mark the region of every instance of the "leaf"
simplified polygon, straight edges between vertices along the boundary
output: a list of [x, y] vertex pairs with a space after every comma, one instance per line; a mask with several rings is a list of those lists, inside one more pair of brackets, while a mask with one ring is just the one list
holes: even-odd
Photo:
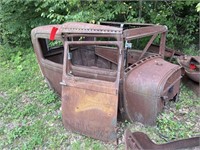
[[198, 3], [196, 7], [198, 13], [199, 11], [200, 13], [200, 3]]

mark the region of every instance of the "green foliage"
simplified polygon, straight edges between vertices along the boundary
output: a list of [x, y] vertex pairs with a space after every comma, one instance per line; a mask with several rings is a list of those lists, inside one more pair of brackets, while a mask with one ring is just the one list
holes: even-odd
[[185, 123], [178, 120], [176, 120], [175, 115], [175, 114], [171, 112], [172, 113], [167, 114], [165, 113], [160, 116], [159, 116], [157, 125], [161, 134], [165, 136], [165, 138], [172, 140], [173, 139], [181, 138], [186, 137], [190, 137], [192, 134], [192, 130], [191, 130], [193, 126], [191, 125], [193, 124], [185, 124]]
[[195, 44], [191, 44], [189, 47], [183, 48], [183, 50], [184, 54], [188, 55], [197, 56], [200, 54], [200, 49], [198, 50], [196, 45]]
[[198, 119], [199, 110], [198, 110], [200, 106], [200, 99], [196, 97], [196, 95], [186, 87], [185, 86], [181, 86], [181, 90], [179, 98], [179, 101], [173, 106], [169, 106], [172, 108], [171, 109], [163, 113], [158, 117], [157, 122], [158, 131], [166, 140], [179, 139], [183, 138], [184, 137], [190, 137], [195, 134], [198, 134], [199, 130], [195, 126]]
[[[44, 6], [48, 5], [49, 11], [47, 12], [43, 12], [42, 15], [45, 18], [49, 18], [52, 23], [61, 23], [69, 21], [95, 22], [104, 21], [109, 21], [136, 22], [145, 22], [158, 24], [162, 24], [168, 26], [169, 30], [167, 37], [168, 45], [174, 47], [181, 49], [186, 46], [188, 49], [191, 44], [198, 44], [198, 23], [199, 19], [198, 15], [195, 11], [195, 7], [197, 3], [195, 0], [186, 2], [180, 1], [156, 1], [148, 2], [144, 1], [140, 10], [139, 2], [127, 1], [128, 2], [112, 1], [102, 1], [104, 0], [96, 1], [85, 1], [75, 0], [71, 2], [65, 1], [58, 2], [54, 5], [50, 2], [43, 3]], [[140, 19], [139, 17], [139, 10], [142, 14]]]
[[[75, 148], [74, 149], [78, 148], [80, 143], [84, 143], [80, 148], [86, 149], [90, 149], [92, 144], [92, 149], [105, 149], [105, 145], [95, 140], [86, 138], [86, 137], [71, 133], [66, 131], [62, 123], [61, 116], [61, 102], [53, 91], [49, 89], [41, 75], [38, 65], [36, 61], [35, 55], [32, 49], [22, 49], [18, 48], [14, 49], [6, 48], [1, 46], [0, 55], [0, 98], [0, 144], [0, 149], [60, 149], [65, 149], [69, 146], [69, 149]], [[72, 146], [70, 142], [74, 140], [78, 135], [81, 142], [75, 140]], [[20, 64], [23, 69], [17, 69]], [[12, 56], [7, 55], [8, 51]], [[12, 51], [15, 53], [12, 55]]]
[[198, 13], [199, 11], [200, 13], [200, 3], [198, 3], [196, 7]]
[[[68, 21], [72, 21], [89, 22], [93, 23], [101, 21], [109, 20], [113, 20], [120, 21], [118, 20], [124, 21], [126, 17], [131, 9], [129, 7], [127, 10], [128, 5], [124, 2], [112, 1], [106, 1], [102, 0], [96, 1], [84, 1], [76, 0], [70, 1], [66, 0], [62, 1], [57, 0], [59, 1], [48, 1], [44, 2], [41, 6], [41, 8], [48, 8], [48, 11], [42, 13], [41, 16], [45, 18], [49, 18], [50, 19], [52, 23], [62, 23]], [[132, 12], [131, 15], [137, 14]]]
[[[22, 49], [18, 48], [14, 49], [6, 48], [1, 46], [0, 53], [0, 92], [0, 104], [1, 102], [0, 111], [0, 149], [10, 149], [14, 148], [21, 149], [34, 149], [38, 147], [38, 146], [42, 146], [44, 141], [51, 141], [51, 144], [47, 144], [50, 149], [53, 145], [59, 147], [60, 141], [67, 140], [67, 135], [63, 135], [64, 131], [61, 120], [60, 113], [58, 114], [57, 112], [60, 108], [60, 102], [57, 97], [45, 84], [42, 77], [41, 77], [34, 53], [32, 49]], [[54, 134], [55, 131], [59, 132], [61, 135], [55, 137], [53, 141], [49, 139], [49, 135]], [[58, 121], [60, 126], [59, 131], [55, 128], [52, 129], [52, 125], [50, 124], [54, 124]], [[48, 120], [46, 113], [50, 116]], [[23, 69], [18, 69], [20, 65]], [[8, 51], [11, 56], [7, 55]], [[11, 54], [13, 50], [14, 54]]]
[[24, 0], [19, 0], [15, 1], [11, 0], [2, 0], [0, 3], [0, 33], [1, 37], [0, 42], [6, 43], [12, 46], [31, 46], [30, 37], [30, 30], [35, 27], [40, 25], [49, 24], [54, 24], [67, 22], [72, 21], [88, 22], [93, 23], [97, 23], [101, 21], [111, 21], [134, 22], [145, 22], [149, 23], [162, 24], [168, 26], [169, 32], [167, 36], [167, 44], [171, 47], [180, 48], [178, 49], [186, 48], [190, 48], [191, 43], [195, 45], [195, 49], [197, 49], [198, 41], [198, 25], [199, 17], [196, 11], [195, 7], [199, 8], [199, 4], [196, 0], [184, 1], [142, 1], [142, 4], [138, 1], [117, 1], [91, 0], [87, 1], [75, 0], [48, 0], [42, 1], [28, 0], [24, 2]]
[[196, 7], [197, 2], [193, 0], [194, 1], [173, 1], [153, 2], [144, 2], [144, 8], [145, 6], [144, 12], [144, 16], [145, 20], [152, 23], [158, 24], [162, 24], [167, 26], [169, 31], [167, 37], [167, 44], [171, 47], [173, 47], [181, 49], [185, 47], [189, 47], [191, 43], [192, 44], [197, 44], [198, 46], [198, 27], [199, 17], [195, 10], [195, 5]]
[[1, 0], [0, 3], [0, 37], [3, 37], [0, 41], [3, 40], [2, 42], [7, 44], [13, 47], [17, 45], [18, 46], [26, 47], [31, 45], [30, 38], [30, 33], [31, 29], [37, 26], [49, 23], [47, 19], [40, 17], [42, 12], [40, 11], [36, 11], [37, 7], [40, 5], [40, 1], [29, 0], [23, 1], [25, 0], [19, 0], [15, 1], [11, 0]]

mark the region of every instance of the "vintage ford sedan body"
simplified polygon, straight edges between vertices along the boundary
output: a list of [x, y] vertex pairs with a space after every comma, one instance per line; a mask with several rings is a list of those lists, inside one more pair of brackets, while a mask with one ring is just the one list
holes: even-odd
[[[62, 117], [64, 126], [68, 129], [91, 137], [105, 141], [114, 141], [117, 137], [117, 119], [121, 118], [133, 121], [138, 121], [144, 124], [153, 125], [159, 112], [163, 109], [165, 102], [175, 97], [179, 92], [179, 88], [181, 76], [181, 70], [179, 66], [168, 62], [164, 60], [165, 48], [165, 42], [167, 29], [165, 26], [148, 24], [121, 23], [105, 22], [100, 25], [74, 22], [70, 22], [60, 25], [50, 25], [38, 27], [32, 30], [31, 36], [33, 45], [41, 71], [46, 80], [52, 88], [60, 94], [62, 98]], [[150, 52], [153, 41], [159, 42], [159, 50], [156, 52]], [[49, 41], [53, 37], [54, 41]]]

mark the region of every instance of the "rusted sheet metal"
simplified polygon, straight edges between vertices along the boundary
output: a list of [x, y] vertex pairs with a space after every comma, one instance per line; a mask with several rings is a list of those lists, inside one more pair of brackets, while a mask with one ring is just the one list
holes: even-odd
[[110, 26], [106, 26], [94, 24], [83, 23], [77, 22], [67, 22], [69, 23], [64, 23], [62, 26], [62, 32], [65, 33], [90, 33], [95, 34], [93, 33], [102, 34], [107, 34], [105, 33], [114, 34], [122, 34], [122, 29], [120, 28]]
[[141, 28], [129, 29], [125, 30], [124, 32], [124, 36], [126, 40], [129, 40], [139, 38], [148, 36], [156, 34], [161, 33], [167, 32], [167, 28], [166, 26], [157, 25], [153, 26], [143, 27], [141, 31]]
[[[55, 39], [58, 40], [63, 41], [61, 34], [61, 25], [46, 25], [48, 26], [43, 26], [34, 28], [31, 32], [31, 37], [33, 46], [38, 62], [40, 69], [40, 70], [46, 81], [49, 85], [52, 88], [59, 94], [61, 94], [61, 88], [60, 83], [62, 80], [62, 73], [63, 65], [54, 62], [56, 57], [54, 56], [56, 55], [51, 55], [54, 57], [49, 56], [49, 59], [46, 59], [43, 53], [43, 51], [48, 52], [48, 48], [46, 44], [47, 41], [42, 39], [49, 39], [52, 28], [54, 27], [58, 28], [58, 31], [56, 32]], [[59, 57], [63, 57], [63, 52], [61, 52]], [[61, 60], [63, 59], [59, 58], [57, 58]]]
[[157, 150], [170, 150], [183, 149], [194, 148], [194, 147], [198, 149], [200, 148], [200, 137], [196, 137], [185, 139], [174, 141], [162, 144], [156, 144], [152, 141], [151, 140], [145, 133], [141, 132], [137, 132], [131, 133], [131, 131], [127, 129], [125, 132], [125, 142], [126, 150], [150, 150], [148, 149]]
[[[138, 50], [132, 50], [128, 51], [127, 59], [127, 63], [130, 64], [128, 66], [133, 64], [137, 62], [139, 57], [140, 57], [142, 52]], [[143, 57], [142, 59], [146, 57], [151, 56], [159, 53], [154, 53], [146, 52]]]
[[40, 66], [43, 68], [41, 69], [46, 81], [50, 87], [56, 91], [60, 96], [61, 94], [61, 87], [60, 83], [62, 80], [62, 71], [63, 73], [62, 68], [63, 70], [62, 65], [56, 65], [50, 61], [44, 60], [42, 60], [40, 64]]
[[110, 61], [116, 64], [118, 64], [118, 60], [117, 56], [118, 56], [116, 49], [108, 47], [95, 47], [95, 51], [96, 55], [100, 56], [105, 59]]
[[176, 95], [179, 90], [180, 83], [181, 73], [180, 67], [163, 60], [163, 59], [158, 56], [149, 56], [132, 65], [125, 70], [126, 75], [124, 82], [124, 94], [125, 98], [124, 99], [126, 110], [128, 116], [131, 121], [138, 121], [147, 124], [151, 125], [155, 124], [156, 118], [159, 112], [163, 109], [165, 101], [172, 99]]
[[46, 35], [49, 39], [50, 35], [50, 34], [53, 27], [59, 28], [58, 29], [57, 33], [56, 31], [56, 36], [60, 36], [61, 34], [61, 29], [62, 25], [56, 24], [52, 25], [54, 24], [51, 25], [41, 26], [34, 28], [31, 32], [31, 38], [34, 39], [38, 36], [36, 35], [43, 34], [44, 34], [44, 37]]
[[[170, 48], [166, 47], [165, 50], [164, 56], [167, 58], [178, 57], [179, 56], [183, 56], [184, 54], [180, 52]], [[159, 45], [151, 44], [151, 45], [148, 49], [147, 51], [153, 53], [158, 53], [159, 51]]]
[[180, 56], [182, 57], [178, 57], [178, 60], [177, 58], [179, 64], [183, 67], [187, 76], [194, 81], [200, 83], [200, 56]]
[[[115, 141], [117, 137], [116, 129], [117, 121], [117, 112], [118, 96], [115, 94], [111, 94], [105, 93], [98, 91], [93, 90], [89, 90], [82, 88], [78, 88], [71, 86], [65, 86], [67, 87], [63, 87], [62, 100], [62, 109], [63, 123], [66, 128], [71, 130], [72, 131], [80, 133], [84, 135], [85, 135], [108, 142], [109, 141]], [[84, 86], [87, 86], [86, 82]]]
[[166, 35], [167, 31], [167, 27], [165, 26], [158, 25], [154, 25], [152, 26], [148, 26], [140, 28], [126, 29], [123, 34], [124, 38], [127, 41], [125, 42], [130, 41], [136, 39], [138, 39], [146, 37], [151, 36], [151, 38], [147, 44], [146, 45], [142, 52], [140, 58], [139, 56], [138, 60], [142, 58], [143, 56], [147, 51], [152, 44], [155, 38], [160, 34], [161, 36], [159, 48], [159, 52], [158, 53], [164, 58], [165, 49]]
[[119, 22], [111, 22], [108, 21], [104, 22], [100, 22], [101, 25], [107, 25], [111, 26], [122, 27], [124, 29], [136, 27], [143, 27], [150, 26], [154, 26], [155, 24], [140, 23], [133, 23]]

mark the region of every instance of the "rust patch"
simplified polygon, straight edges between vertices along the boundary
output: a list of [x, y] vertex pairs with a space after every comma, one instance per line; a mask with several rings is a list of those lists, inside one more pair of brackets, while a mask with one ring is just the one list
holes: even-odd
[[101, 93], [97, 93], [97, 94], [93, 96], [89, 96], [83, 95], [82, 99], [75, 109], [75, 112], [79, 112], [86, 111], [94, 110], [95, 109], [105, 113], [108, 115], [110, 115], [114, 113], [113, 106], [111, 103], [99, 99], [102, 99], [102, 97]]

